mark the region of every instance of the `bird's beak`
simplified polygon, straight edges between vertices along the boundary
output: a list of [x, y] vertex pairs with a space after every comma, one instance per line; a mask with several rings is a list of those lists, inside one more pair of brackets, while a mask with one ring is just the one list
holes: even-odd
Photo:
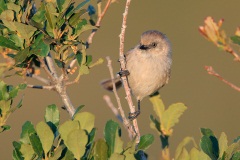
[[143, 50], [145, 50], [149, 49], [149, 46], [145, 45], [140, 45], [140, 47], [139, 48]]

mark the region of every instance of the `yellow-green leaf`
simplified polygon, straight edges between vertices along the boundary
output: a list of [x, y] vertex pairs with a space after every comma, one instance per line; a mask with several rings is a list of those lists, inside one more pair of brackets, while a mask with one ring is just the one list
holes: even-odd
[[20, 152], [21, 152], [24, 158], [24, 159], [28, 160], [32, 159], [33, 155], [34, 155], [34, 151], [31, 145], [27, 144], [21, 144]]
[[202, 160], [200, 159], [199, 158], [200, 151], [194, 147], [193, 147], [190, 152], [190, 160]]
[[88, 112], [83, 112], [76, 114], [74, 120], [78, 120], [80, 123], [81, 129], [83, 129], [87, 130], [88, 133], [90, 133], [94, 126], [95, 116], [92, 114]]
[[222, 156], [225, 150], [226, 151], [228, 147], [228, 142], [226, 134], [223, 132], [222, 132], [219, 139], [219, 151], [220, 149], [219, 157], [223, 157]]
[[54, 135], [51, 129], [50, 128], [45, 122], [42, 121], [40, 122], [36, 125], [36, 130], [42, 144], [43, 149], [46, 155], [48, 153], [52, 146], [54, 138]]
[[161, 129], [163, 130], [164, 134], [169, 135], [173, 134], [172, 133], [172, 128], [175, 124], [179, 122], [179, 118], [182, 114], [187, 108], [183, 103], [177, 103], [170, 105], [168, 109], [163, 113], [161, 124]]
[[68, 120], [70, 121], [67, 121], [60, 126], [59, 128], [59, 132], [61, 136], [61, 138], [65, 141], [66, 141], [69, 133], [74, 130], [79, 129], [80, 129], [80, 126], [78, 121], [74, 121]]
[[107, 159], [108, 154], [107, 156], [108, 147], [104, 139], [100, 139], [97, 141], [96, 142], [94, 146], [94, 159], [97, 160], [103, 160]]
[[163, 102], [159, 94], [151, 97], [150, 96], [150, 100], [153, 105], [153, 108], [155, 112], [160, 119], [161, 122], [162, 115], [165, 110], [165, 107]]
[[177, 159], [183, 151], [182, 151], [185, 147], [185, 146], [191, 142], [192, 142], [195, 148], [197, 148], [197, 144], [195, 142], [194, 138], [190, 137], [185, 137], [184, 139], [178, 146], [175, 153], [175, 159]]
[[124, 160], [125, 158], [126, 157], [117, 153], [113, 153], [110, 158], [110, 160]]
[[75, 158], [78, 160], [80, 160], [80, 158], [84, 155], [85, 151], [85, 147], [88, 141], [88, 136], [87, 136], [85, 131], [83, 130], [76, 129], [76, 130], [71, 131], [67, 137], [67, 141], [66, 141], [68, 145], [68, 149], [73, 153]]
[[188, 152], [185, 147], [184, 147], [180, 153], [179, 157], [175, 160], [190, 160], [190, 157]]

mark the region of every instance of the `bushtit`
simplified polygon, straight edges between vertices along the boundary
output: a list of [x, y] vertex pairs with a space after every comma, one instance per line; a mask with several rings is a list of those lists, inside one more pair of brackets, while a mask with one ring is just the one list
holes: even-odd
[[[134, 113], [129, 113], [129, 119], [133, 119], [137, 117], [140, 113], [140, 102], [143, 98], [156, 92], [168, 82], [170, 75], [172, 61], [171, 54], [171, 48], [170, 43], [167, 37], [162, 33], [158, 31], [154, 30], [150, 30], [145, 32], [141, 35], [140, 43], [136, 45], [133, 49], [129, 50], [125, 55], [126, 59], [126, 67], [127, 71], [123, 71], [119, 72], [120, 76], [123, 74], [127, 75], [129, 85], [131, 89], [132, 93], [136, 98], [138, 102], [138, 110]], [[108, 90], [113, 90], [113, 85], [111, 80], [106, 80], [101, 83], [104, 88]], [[121, 81], [119, 76], [113, 80], [117, 87], [121, 86]]]

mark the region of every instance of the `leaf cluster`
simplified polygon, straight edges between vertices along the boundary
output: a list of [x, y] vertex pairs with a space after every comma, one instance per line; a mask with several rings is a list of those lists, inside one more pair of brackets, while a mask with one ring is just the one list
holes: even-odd
[[88, 160], [100, 160], [104, 159], [117, 160], [126, 160], [137, 159], [139, 152], [146, 150], [153, 142], [153, 136], [149, 134], [142, 136], [137, 150], [135, 150], [135, 139], [131, 140], [125, 147], [121, 137], [121, 130], [119, 126], [115, 121], [109, 120], [106, 124], [104, 131], [104, 137], [97, 140], [95, 140], [96, 130], [94, 126], [95, 116], [88, 112], [80, 112], [80, 108], [77, 112], [72, 120], [69, 120], [60, 125], [59, 120], [60, 118], [58, 109], [55, 105], [51, 105], [46, 108], [45, 121], [39, 122], [35, 127], [31, 122], [27, 121], [22, 127], [22, 131], [19, 142], [13, 142], [14, 149], [13, 154], [13, 159], [21, 160], [22, 159], [45, 159], [54, 160], [58, 159], [71, 160], [77, 159]]
[[19, 91], [24, 89], [26, 88], [26, 84], [19, 84], [18, 86], [14, 87], [15, 86], [5, 84], [3, 81], [0, 81], [0, 133], [2, 132], [10, 129], [10, 126], [5, 124], [7, 123], [6, 122], [9, 117], [14, 111], [22, 106], [22, 98], [19, 102], [15, 107], [11, 106], [13, 105], [13, 99], [17, 96]]

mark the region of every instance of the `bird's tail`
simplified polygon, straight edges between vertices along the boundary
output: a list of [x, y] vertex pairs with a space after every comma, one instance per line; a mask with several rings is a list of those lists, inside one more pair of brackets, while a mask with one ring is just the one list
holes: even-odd
[[[104, 80], [100, 83], [103, 88], [110, 91], [113, 91], [113, 86], [112, 79], [106, 79], [108, 80]], [[117, 89], [121, 87], [122, 85], [122, 83], [120, 77], [117, 77], [113, 79], [114, 82]]]

